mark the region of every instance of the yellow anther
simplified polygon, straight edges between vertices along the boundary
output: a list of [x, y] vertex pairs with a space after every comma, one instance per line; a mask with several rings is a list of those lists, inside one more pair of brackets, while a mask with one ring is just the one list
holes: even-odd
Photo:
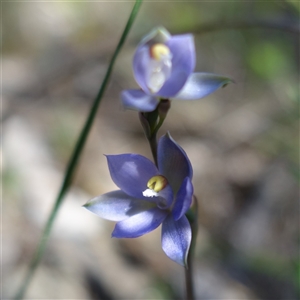
[[147, 186], [148, 188], [156, 192], [158, 192], [165, 188], [166, 187], [168, 183], [166, 178], [164, 176], [158, 175], [153, 177], [148, 181]]
[[154, 44], [150, 49], [150, 53], [151, 57], [158, 61], [162, 59], [162, 57], [165, 57], [170, 55], [170, 50], [166, 45], [159, 43], [158, 44]]

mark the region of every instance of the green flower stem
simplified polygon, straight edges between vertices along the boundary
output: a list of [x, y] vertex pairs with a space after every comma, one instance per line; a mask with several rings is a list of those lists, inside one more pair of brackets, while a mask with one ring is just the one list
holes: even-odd
[[141, 112], [139, 114], [140, 121], [142, 126], [144, 130], [145, 135], [149, 143], [153, 158], [156, 165], [157, 166], [158, 166], [157, 159], [157, 133], [160, 128], [162, 125], [166, 117], [171, 105], [171, 103], [169, 99], [161, 99], [160, 102], [157, 107], [154, 111], [145, 113]]
[[194, 288], [193, 275], [193, 259], [196, 242], [197, 235], [198, 231], [198, 201], [195, 195], [194, 196], [194, 209], [190, 209], [187, 213], [186, 215], [190, 223], [192, 231], [192, 240], [187, 259], [187, 265], [185, 269], [186, 289], [186, 299], [189, 300], [195, 300]]
[[[157, 157], [157, 133], [164, 121], [170, 108], [171, 104], [170, 99], [162, 99], [157, 107], [153, 112], [145, 113], [139, 113], [140, 121], [143, 128], [151, 149], [152, 155], [156, 166], [158, 166]], [[197, 199], [195, 195], [193, 195], [194, 201], [194, 207], [189, 209], [186, 215], [189, 221], [192, 231], [192, 240], [187, 259], [187, 264], [185, 268], [186, 294], [186, 300], [195, 300], [194, 288], [193, 275], [193, 258], [197, 235], [198, 229], [198, 204]]]
[[107, 86], [116, 59], [122, 47], [134, 21], [137, 14], [142, 3], [142, 0], [136, 0], [136, 1], [121, 37], [109, 64], [106, 74], [99, 91], [95, 99], [85, 124], [81, 132], [76, 145], [69, 162], [62, 185], [58, 194], [56, 201], [45, 226], [37, 248], [32, 259], [24, 280], [14, 299], [22, 299], [33, 277], [42, 257], [56, 216], [66, 194], [71, 184], [74, 173], [80, 157], [97, 112], [99, 106]]
[[152, 155], [156, 166], [158, 166], [157, 155], [157, 136], [156, 131], [155, 133], [151, 135], [151, 136], [148, 140], [151, 150]]
[[158, 166], [157, 155], [157, 133], [159, 129], [162, 125], [165, 119], [166, 118], [159, 117], [159, 120], [156, 126], [152, 132], [150, 137], [148, 139], [152, 154], [154, 161], [156, 166]]

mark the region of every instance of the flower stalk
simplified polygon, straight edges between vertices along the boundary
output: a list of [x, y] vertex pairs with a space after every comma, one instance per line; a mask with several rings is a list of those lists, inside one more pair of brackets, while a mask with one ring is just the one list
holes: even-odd
[[193, 194], [193, 206], [186, 214], [187, 218], [188, 218], [192, 231], [192, 239], [187, 259], [187, 265], [185, 268], [186, 293], [186, 299], [189, 300], [195, 300], [194, 282], [193, 279], [193, 261], [194, 255], [197, 236], [198, 230], [198, 201], [197, 197]]
[[148, 140], [151, 150], [152, 155], [156, 166], [158, 165], [157, 158], [157, 135], [156, 133], [152, 135]]
[[158, 105], [154, 111], [150, 112], [140, 112], [139, 115], [140, 121], [144, 131], [146, 137], [148, 141], [155, 164], [157, 167], [157, 133], [164, 121], [171, 106], [171, 101], [168, 99], [161, 99]]

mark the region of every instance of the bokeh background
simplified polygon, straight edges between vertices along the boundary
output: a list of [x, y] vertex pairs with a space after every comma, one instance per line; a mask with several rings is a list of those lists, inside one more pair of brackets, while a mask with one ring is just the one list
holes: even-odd
[[[279, 299], [290, 300], [299, 298], [299, 105], [299, 1], [221, 1], [167, 2], [145, 1], [119, 57], [75, 176], [73, 185], [58, 215], [45, 254], [26, 295], [26, 299], [180, 299], [184, 294], [184, 271], [164, 255], [160, 245], [160, 229], [138, 239], [110, 239], [114, 223], [100, 219], [81, 207], [91, 198], [116, 188], [109, 175], [104, 154], [133, 152], [152, 157], [135, 112], [124, 111], [120, 104], [119, 95], [122, 89], [137, 87], [132, 75], [131, 62], [138, 41], [154, 27], [162, 25], [173, 34], [187, 32], [194, 33], [197, 52], [197, 71], [212, 72], [233, 78], [236, 82], [199, 101], [174, 102], [160, 134], [170, 131], [173, 137], [186, 151], [193, 165], [195, 193], [199, 200], [199, 228], [194, 265], [197, 299]], [[38, 242], [60, 186], [68, 159], [102, 81], [109, 61], [133, 6], [134, 2], [2, 2], [2, 176], [3, 188], [2, 211], [2, 299], [12, 299], [20, 285]]]

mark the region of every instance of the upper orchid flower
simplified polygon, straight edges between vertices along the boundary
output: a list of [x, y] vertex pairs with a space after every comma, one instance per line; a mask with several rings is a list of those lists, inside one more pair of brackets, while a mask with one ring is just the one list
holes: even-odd
[[191, 182], [192, 176], [192, 168], [189, 160], [183, 149], [167, 134], [160, 139], [158, 145], [158, 168], [148, 159], [143, 156], [136, 154], [131, 154], [111, 155], [107, 156], [109, 171], [114, 182], [120, 189], [99, 196], [89, 201], [84, 207], [101, 217], [113, 221], [118, 221], [112, 233], [112, 237], [121, 238], [134, 238], [145, 234], [155, 229], [162, 223], [162, 247], [167, 256], [181, 265], [186, 265], [186, 260], [191, 241], [191, 227], [185, 215], [191, 204], [193, 193], [193, 187]]
[[196, 100], [206, 96], [231, 82], [230, 78], [208, 73], [193, 73], [196, 61], [193, 35], [189, 34], [171, 36], [168, 31], [161, 27], [154, 30], [142, 40], [138, 46], [133, 59], [133, 67], [134, 77], [142, 90], [124, 90], [121, 95], [122, 102], [125, 108], [133, 109], [144, 112], [149, 112], [154, 110], [161, 99]]

